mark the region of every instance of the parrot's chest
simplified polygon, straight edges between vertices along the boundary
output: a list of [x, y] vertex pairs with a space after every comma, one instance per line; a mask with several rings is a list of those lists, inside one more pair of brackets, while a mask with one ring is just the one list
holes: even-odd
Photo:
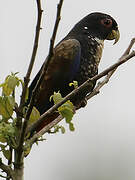
[[103, 40], [99, 40], [98, 38], [92, 38], [90, 37], [83, 45], [82, 43], [83, 48], [81, 49], [83, 49], [81, 53], [82, 53], [81, 55], [81, 59], [79, 71], [76, 78], [79, 83], [80, 84], [81, 84], [89, 78], [93, 77], [94, 76], [98, 73], [98, 65], [99, 65], [102, 54], [102, 49], [103, 51], [104, 44]]

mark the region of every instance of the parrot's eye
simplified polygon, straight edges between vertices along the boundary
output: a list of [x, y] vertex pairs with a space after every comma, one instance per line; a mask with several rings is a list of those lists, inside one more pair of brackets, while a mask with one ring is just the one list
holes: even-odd
[[112, 25], [112, 20], [107, 18], [106, 19], [102, 19], [101, 22], [101, 24], [107, 27], [111, 27]]

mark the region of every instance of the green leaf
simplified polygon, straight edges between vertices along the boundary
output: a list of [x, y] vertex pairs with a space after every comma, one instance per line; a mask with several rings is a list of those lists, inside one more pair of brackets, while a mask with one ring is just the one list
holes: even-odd
[[18, 86], [19, 84], [18, 79], [15, 75], [11, 74], [13, 75], [8, 76], [7, 81], [8, 88], [11, 88], [9, 89], [14, 90], [15, 86]]
[[15, 105], [15, 101], [13, 97], [14, 96], [8, 96], [7, 99], [8, 99], [8, 103], [9, 103], [11, 108], [13, 108]]
[[37, 146], [39, 145], [38, 141], [35, 142]]
[[24, 155], [25, 157], [28, 156], [29, 152], [30, 154], [31, 148], [30, 147], [28, 148], [24, 151]]
[[6, 146], [2, 144], [0, 144], [0, 147], [3, 154], [6, 159], [9, 160], [11, 156], [11, 152], [8, 150], [6, 150]]
[[[69, 125], [69, 129], [72, 131], [74, 131], [74, 127], [72, 123], [71, 123], [74, 113], [74, 107], [73, 103], [69, 100], [63, 104], [58, 108], [58, 111], [62, 116], [64, 119], [65, 117], [66, 123], [70, 124]], [[56, 104], [63, 100], [63, 98], [61, 94], [59, 93], [61, 92], [54, 92], [54, 93], [50, 98], [50, 102], [53, 98], [54, 104]], [[74, 85], [78, 86], [78, 85], [77, 81], [75, 81], [72, 83], [70, 83], [71, 86], [74, 82]], [[55, 129], [54, 134], [56, 131], [57, 133], [60, 127], [57, 129], [55, 126]], [[61, 132], [64, 133], [65, 131], [65, 129], [61, 129]]]
[[68, 123], [72, 120], [73, 114], [73, 112], [71, 110], [67, 109], [61, 109], [60, 112], [61, 115], [65, 118], [67, 123]]
[[55, 91], [54, 93], [50, 98], [50, 102], [53, 98], [54, 104], [56, 104], [63, 100], [62, 96], [58, 90], [57, 94]]
[[29, 123], [30, 124], [34, 123], [35, 121], [39, 119], [40, 115], [39, 111], [35, 108], [37, 107], [33, 107], [32, 112], [30, 116]]
[[71, 101], [68, 100], [67, 102], [62, 105], [58, 108], [59, 113], [65, 118], [67, 123], [69, 123], [71, 121], [74, 114], [73, 109], [74, 111], [74, 107]]
[[12, 94], [15, 89], [16, 86], [19, 86], [20, 82], [20, 79], [16, 76], [16, 72], [14, 75], [12, 72], [10, 76], [9, 74], [6, 78], [4, 83], [0, 85], [1, 88], [2, 86], [2, 91], [4, 95], [8, 96]]
[[2, 149], [3, 154], [7, 160], [9, 160], [11, 156], [11, 152], [8, 150], [3, 149], [3, 151]]
[[70, 88], [72, 86], [74, 86], [74, 89], [78, 88], [78, 82], [76, 81], [74, 81], [70, 83], [69, 84]]
[[28, 156], [29, 152], [30, 154], [31, 149], [31, 145], [28, 143], [27, 143], [24, 148], [24, 155], [25, 157]]
[[12, 114], [13, 114], [13, 110], [15, 103], [14, 98], [11, 96], [7, 96], [1, 97], [0, 95], [0, 116], [1, 114], [4, 119], [8, 119], [11, 118]]
[[2, 122], [0, 124], [0, 141], [3, 142], [6, 140], [7, 143], [7, 140], [11, 139], [9, 138], [14, 138], [15, 136], [15, 128], [11, 125], [13, 124]]
[[54, 125], [56, 126], [52, 126], [54, 127], [48, 132], [52, 134], [53, 133], [54, 134], [60, 131], [58, 130], [61, 130], [61, 133], [64, 134], [65, 132], [65, 128], [64, 127], [59, 125]]
[[70, 122], [69, 125], [69, 127], [70, 131], [74, 131], [75, 130], [74, 125], [74, 124]]
[[0, 142], [5, 143], [7, 141], [5, 137], [1, 134], [0, 135]]
[[2, 144], [0, 144], [1, 152], [4, 148], [5, 149], [6, 146]]
[[61, 127], [61, 133], [64, 134], [65, 133], [65, 129], [62, 125]]

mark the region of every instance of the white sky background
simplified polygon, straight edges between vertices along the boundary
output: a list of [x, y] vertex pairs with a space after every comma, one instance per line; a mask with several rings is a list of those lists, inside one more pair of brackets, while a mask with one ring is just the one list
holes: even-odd
[[[135, 86], [134, 79], [135, 59], [121, 66], [113, 76], [109, 83], [101, 90], [100, 94], [90, 100], [86, 108], [81, 110], [75, 115], [74, 120], [76, 131], [74, 132], [67, 131], [65, 135], [59, 134], [46, 136], [47, 140], [48, 141], [39, 143], [39, 146], [34, 146], [31, 154], [25, 161], [25, 180], [53, 180], [51, 179], [60, 180], [91, 180], [134, 180], [135, 176], [135, 114], [134, 110], [135, 106]], [[34, 0], [5, 0], [0, 2], [0, 59], [1, 63], [0, 74], [0, 82], [11, 72], [20, 72], [20, 77], [24, 77], [30, 60], [35, 29], [36, 17], [36, 4]], [[106, 42], [102, 59], [99, 71], [114, 63], [121, 56], [131, 39], [131, 38], [135, 36], [134, 9], [135, 3], [130, 0], [120, 1], [96, 0], [92, 1], [88, 0], [65, 0], [63, 5], [62, 16], [57, 37], [57, 42], [61, 40], [78, 21], [86, 15], [92, 12], [97, 11], [108, 13], [114, 17], [118, 23], [121, 34], [120, 42], [114, 46], [112, 41]], [[48, 45], [54, 23], [54, 19], [56, 15], [56, 3], [59, 1], [51, 0], [43, 0], [42, 5], [44, 12], [42, 22], [43, 29], [41, 33], [38, 53], [32, 75], [32, 80], [41, 66], [48, 52]]]

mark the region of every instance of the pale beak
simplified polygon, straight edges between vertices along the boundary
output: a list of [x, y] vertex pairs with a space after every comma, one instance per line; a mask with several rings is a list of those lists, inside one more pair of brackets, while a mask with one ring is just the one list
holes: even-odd
[[120, 33], [118, 29], [116, 30], [112, 30], [110, 34], [108, 35], [106, 39], [108, 40], [112, 40], [115, 39], [114, 43], [115, 45], [118, 41], [120, 37]]

